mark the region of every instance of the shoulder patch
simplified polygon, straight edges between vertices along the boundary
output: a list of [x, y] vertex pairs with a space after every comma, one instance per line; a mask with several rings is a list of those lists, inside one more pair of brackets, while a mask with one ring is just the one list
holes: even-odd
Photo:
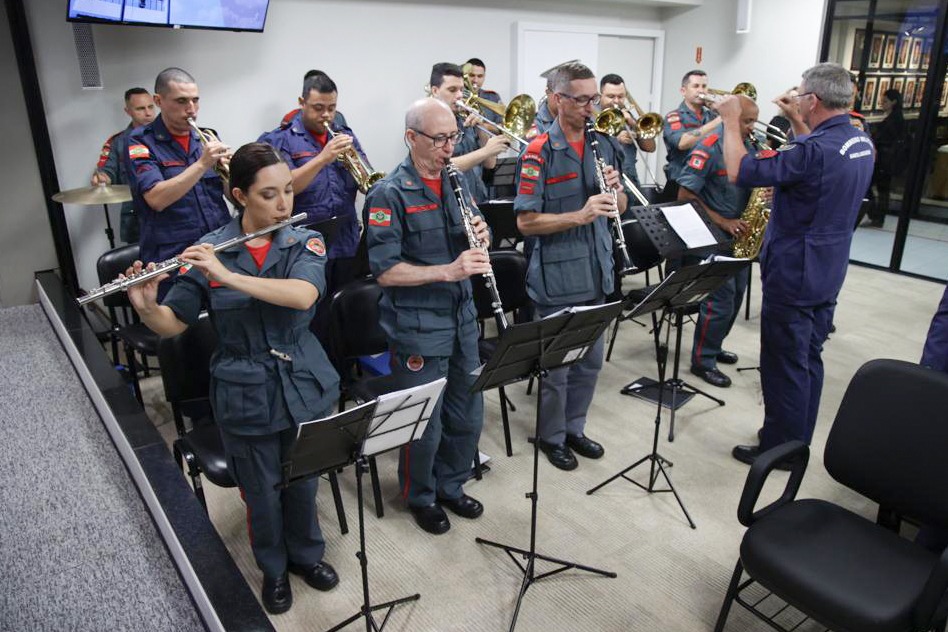
[[540, 173], [540, 169], [536, 166], [531, 164], [523, 163], [520, 174], [522, 179], [534, 180], [538, 180]]
[[135, 145], [130, 145], [128, 149], [129, 157], [134, 160], [137, 159], [146, 159], [150, 158], [150, 153], [149, 149], [146, 145], [140, 144], [133, 144]]
[[715, 133], [711, 133], [702, 141], [702, 145], [707, 147], [711, 147], [717, 142], [719, 138], [719, 134]]
[[179, 267], [178, 271], [178, 275], [183, 275], [187, 273], [192, 267], [192, 264], [188, 263]]
[[307, 240], [305, 248], [318, 256], [323, 256], [326, 252], [326, 248], [324, 242], [318, 238], [314, 237]]
[[702, 150], [696, 149], [691, 154], [688, 160], [688, 166], [699, 171], [703, 170], [709, 158], [709, 154]]
[[540, 153], [542, 150], [543, 146], [549, 139], [549, 133], [544, 133], [539, 135], [531, 141], [526, 150], [524, 156], [524, 160], [532, 159], [540, 161]]
[[778, 155], [778, 151], [771, 149], [765, 149], [760, 151], [755, 154], [755, 159], [769, 159], [774, 157]]
[[666, 119], [670, 122], [680, 120], [680, 116], [679, 112], [677, 110], [667, 113], [666, 115]]
[[385, 208], [370, 208], [369, 215], [369, 226], [386, 227], [391, 226], [391, 217], [392, 213], [391, 209]]

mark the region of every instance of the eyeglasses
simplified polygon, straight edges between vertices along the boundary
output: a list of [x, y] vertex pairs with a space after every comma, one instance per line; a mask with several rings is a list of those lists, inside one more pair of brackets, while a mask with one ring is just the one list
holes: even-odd
[[462, 130], [450, 135], [441, 134], [434, 136], [428, 134], [416, 128], [410, 128], [415, 132], [431, 140], [435, 148], [444, 148], [449, 142], [453, 145], [457, 145], [463, 139], [464, 133]]
[[798, 101], [804, 97], [811, 95], [818, 100], [822, 100], [815, 92], [809, 91], [811, 92], [806, 92], [798, 94], [792, 96], [792, 98]]
[[584, 107], [591, 103], [594, 105], [599, 105], [602, 95], [598, 94], [591, 96], [587, 96], [583, 95], [579, 96], [575, 96], [560, 92], [556, 93], [561, 97], [571, 100], [579, 107]]

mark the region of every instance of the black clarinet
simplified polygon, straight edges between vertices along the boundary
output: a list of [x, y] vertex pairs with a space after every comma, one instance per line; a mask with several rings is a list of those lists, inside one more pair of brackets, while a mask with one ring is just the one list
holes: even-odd
[[[460, 173], [455, 166], [449, 163], [445, 168], [460, 210], [460, 214], [471, 249], [479, 249], [487, 253], [487, 247], [477, 238], [472, 222], [474, 214], [465, 197], [461, 181]], [[507, 329], [508, 325], [492, 268], [483, 274], [486, 284], [491, 296], [491, 306], [500, 334]]]
[[601, 155], [594, 120], [590, 117], [586, 122], [586, 133], [589, 139], [595, 162], [597, 179], [601, 193], [611, 194], [617, 215], [611, 219], [610, 223], [612, 227], [614, 242], [614, 248], [618, 250], [622, 266], [620, 274], [633, 268], [626, 244], [621, 221], [618, 215], [617, 191], [607, 186], [605, 178], [605, 170], [606, 164]]

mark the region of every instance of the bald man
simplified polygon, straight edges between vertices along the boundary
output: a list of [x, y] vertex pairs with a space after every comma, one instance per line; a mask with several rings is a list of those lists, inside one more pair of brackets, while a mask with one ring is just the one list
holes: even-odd
[[[488, 255], [480, 249], [471, 249], [461, 227], [459, 204], [444, 171], [463, 135], [453, 111], [440, 99], [430, 98], [415, 102], [407, 112], [404, 139], [410, 154], [394, 171], [372, 188], [367, 196], [364, 213], [369, 264], [383, 291], [380, 303], [380, 319], [393, 351], [392, 370], [409, 384], [424, 384], [445, 376], [447, 384], [422, 437], [404, 448], [400, 456], [399, 479], [402, 493], [419, 527], [432, 534], [443, 534], [451, 527], [444, 507], [460, 517], [475, 519], [484, 512], [481, 503], [464, 493], [462, 486], [467, 479], [474, 460], [483, 421], [482, 395], [470, 391], [475, 378], [471, 373], [479, 364], [477, 324], [470, 277], [490, 270]], [[476, 214], [472, 223], [479, 240], [489, 244], [487, 224]], [[478, 211], [469, 191], [464, 187], [463, 194], [471, 208]]]
[[[749, 199], [750, 190], [729, 182], [723, 154], [723, 139], [719, 130], [704, 136], [689, 153], [678, 177], [678, 201], [695, 201], [724, 232], [736, 239], [746, 234], [748, 227], [741, 217]], [[717, 368], [717, 363], [734, 364], [738, 359], [736, 354], [723, 350], [723, 341], [730, 331], [740, 307], [748, 280], [749, 270], [744, 270], [723, 284], [701, 304], [693, 342], [691, 372], [716, 387], [730, 387], [731, 379]], [[759, 111], [757, 105], [745, 96], [741, 96], [741, 133], [748, 151], [755, 151], [750, 140]]]

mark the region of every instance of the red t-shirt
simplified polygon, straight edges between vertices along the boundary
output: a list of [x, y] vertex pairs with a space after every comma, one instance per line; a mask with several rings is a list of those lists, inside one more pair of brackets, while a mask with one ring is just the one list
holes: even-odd
[[265, 260], [272, 244], [272, 240], [261, 246], [256, 247], [245, 244], [257, 266], [258, 270], [262, 269]]
[[328, 131], [324, 131], [322, 134], [318, 134], [310, 130], [311, 135], [318, 144], [324, 148], [328, 141]]
[[185, 154], [189, 154], [189, 150], [190, 138], [191, 138], [190, 133], [182, 135], [176, 135], [172, 134], [172, 138], [184, 149]]
[[441, 199], [442, 191], [442, 182], [441, 178], [432, 179], [422, 178], [423, 182], [433, 191], [438, 199]]
[[571, 147], [575, 150], [581, 161], [584, 157], [585, 139], [583, 138], [578, 141], [569, 143]]

